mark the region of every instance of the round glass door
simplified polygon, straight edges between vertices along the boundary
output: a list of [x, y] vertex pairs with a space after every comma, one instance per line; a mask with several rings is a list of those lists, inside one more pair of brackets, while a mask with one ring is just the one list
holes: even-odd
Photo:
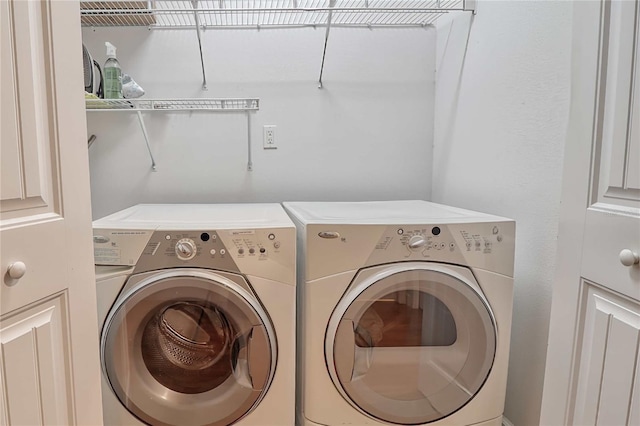
[[398, 424], [424, 424], [447, 417], [468, 403], [482, 387], [492, 367], [496, 349], [496, 334], [493, 316], [476, 283], [448, 267], [417, 265], [405, 265], [386, 268], [354, 286], [343, 298], [336, 308], [330, 320], [325, 343], [325, 353], [330, 374], [337, 388], [346, 400], [363, 413], [378, 420]]
[[203, 271], [176, 271], [157, 274], [135, 285], [114, 307], [105, 323], [101, 341], [101, 353], [104, 371], [114, 392], [120, 401], [130, 412], [143, 421], [151, 424], [174, 425], [229, 425], [244, 417], [259, 403], [269, 387], [275, 370], [276, 354], [275, 334], [265, 312], [248, 288], [223, 276]]

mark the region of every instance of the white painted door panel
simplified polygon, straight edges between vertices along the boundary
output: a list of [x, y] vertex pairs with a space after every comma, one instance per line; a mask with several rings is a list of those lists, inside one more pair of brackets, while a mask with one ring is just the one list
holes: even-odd
[[[16, 83], [15, 79], [2, 79], [2, 90], [3, 96], [0, 96], [0, 140], [13, 141], [17, 143], [2, 143], [0, 149], [0, 160], [2, 169], [2, 179], [0, 179], [0, 191], [3, 197], [11, 199], [19, 198], [21, 194], [20, 178], [20, 159], [17, 141], [19, 140], [18, 131], [17, 112]], [[13, 75], [14, 69], [11, 21], [9, 17], [9, 3], [0, 1], [0, 75], [4, 76]]]
[[37, 213], [54, 213], [60, 205], [53, 192], [58, 185], [58, 179], [53, 174], [51, 155], [56, 151], [56, 139], [52, 137], [55, 129], [51, 120], [52, 116], [49, 105], [51, 100], [51, 88], [48, 84], [47, 66], [50, 38], [46, 26], [42, 26], [42, 17], [47, 8], [39, 2], [31, 1], [8, 1], [4, 0], [1, 7], [3, 34], [2, 64], [3, 69], [2, 92], [2, 187], [3, 191], [1, 208], [4, 218], [23, 216], [24, 213], [10, 213], [27, 208], [39, 208]]
[[[635, 83], [638, 59], [637, 54], [638, 49], [636, 28], [637, 2], [616, 0], [611, 2], [610, 8], [604, 10], [602, 46], [601, 83], [600, 88], [604, 91], [599, 102], [602, 109], [598, 118], [600, 146], [597, 152], [594, 191], [598, 191], [594, 199], [603, 204], [628, 205], [635, 207], [634, 200], [637, 202], [640, 183], [637, 178], [640, 167], [640, 155], [637, 155], [640, 147], [639, 130], [632, 125], [637, 122], [639, 104], [635, 101], [638, 89]], [[631, 202], [625, 203], [628, 198]]]
[[67, 380], [69, 375], [65, 360], [65, 348], [69, 343], [65, 332], [64, 319], [66, 315], [66, 296], [63, 292], [52, 299], [16, 314], [7, 316], [2, 323], [0, 342], [0, 359], [3, 365], [12, 366], [0, 372], [0, 376], [5, 388], [10, 390], [6, 395], [3, 420], [3, 424], [21, 424], [26, 425], [49, 424], [70, 424], [71, 415], [73, 411], [66, 396], [70, 384]]
[[640, 265], [624, 266], [618, 257], [623, 249], [640, 252], [640, 105], [639, 97], [640, 75], [639, 67], [640, 1], [614, 1], [574, 2], [574, 41], [572, 61], [572, 102], [566, 152], [557, 268], [553, 299], [541, 424], [612, 425], [634, 425], [640, 416], [632, 402], [638, 400], [639, 377], [638, 356], [640, 333]]
[[583, 344], [581, 350], [582, 360], [578, 377], [577, 396], [575, 411], [575, 424], [584, 425], [592, 424], [613, 425], [634, 424], [628, 422], [631, 416], [631, 397], [634, 385], [638, 381], [640, 372], [636, 364], [640, 339], [640, 304], [617, 296], [595, 286], [591, 283], [585, 281], [584, 285], [588, 287], [585, 297], [586, 308], [585, 312]]
[[[0, 265], [2, 278], [0, 289], [0, 424], [69, 424], [96, 425], [102, 422], [96, 305], [91, 236], [89, 181], [83, 94], [81, 89], [82, 73], [79, 5], [77, 1], [44, 0], [40, 1], [0, 0], [0, 90], [1, 95], [0, 148]], [[27, 272], [21, 278], [12, 278], [7, 271], [14, 262], [23, 262]]]
[[640, 182], [634, 180], [640, 169], [640, 156], [634, 154], [640, 151], [640, 129], [634, 128], [640, 114], [640, 103], [635, 101], [640, 81], [640, 72], [637, 67], [640, 50], [639, 36], [640, 4], [636, 1], [617, 0], [603, 3], [602, 29], [598, 83], [595, 101], [596, 113], [591, 121], [595, 122], [593, 143], [593, 169], [590, 186], [590, 194], [584, 229], [582, 276], [622, 294], [640, 300], [640, 269], [624, 267], [618, 260], [619, 252], [626, 248], [637, 252], [640, 248]]

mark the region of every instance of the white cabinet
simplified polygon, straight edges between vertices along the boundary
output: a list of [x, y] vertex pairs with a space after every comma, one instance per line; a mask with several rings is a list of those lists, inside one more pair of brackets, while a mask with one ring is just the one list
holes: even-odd
[[89, 181], [83, 94], [79, 84], [82, 79], [81, 43], [78, 1], [46, 1], [0, 0], [1, 122], [0, 158], [2, 174], [0, 190], [0, 265], [2, 277], [0, 284], [0, 424], [72, 424], [93, 425], [102, 423], [95, 282], [93, 267]]

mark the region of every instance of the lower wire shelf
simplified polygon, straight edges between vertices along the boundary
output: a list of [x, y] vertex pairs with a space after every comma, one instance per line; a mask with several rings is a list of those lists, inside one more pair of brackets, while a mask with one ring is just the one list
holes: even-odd
[[111, 112], [136, 112], [151, 161], [152, 170], [156, 171], [157, 167], [150, 144], [142, 112], [165, 112], [198, 111], [216, 113], [245, 113], [247, 118], [247, 145], [248, 153], [247, 170], [251, 171], [253, 167], [252, 161], [251, 138], [251, 113], [259, 110], [260, 101], [256, 98], [221, 98], [217, 99], [196, 98], [192, 99], [85, 99], [86, 111], [106, 113]]

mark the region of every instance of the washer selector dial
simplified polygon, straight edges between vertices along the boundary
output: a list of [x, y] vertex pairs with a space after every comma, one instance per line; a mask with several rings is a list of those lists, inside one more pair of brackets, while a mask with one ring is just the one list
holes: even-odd
[[423, 235], [417, 234], [419, 235], [413, 235], [409, 240], [409, 241], [408, 245], [411, 250], [418, 250], [425, 246], [427, 244], [427, 240]]
[[176, 254], [180, 260], [189, 260], [196, 256], [197, 248], [195, 243], [192, 239], [188, 238], [184, 238], [179, 240], [176, 244], [175, 249]]

